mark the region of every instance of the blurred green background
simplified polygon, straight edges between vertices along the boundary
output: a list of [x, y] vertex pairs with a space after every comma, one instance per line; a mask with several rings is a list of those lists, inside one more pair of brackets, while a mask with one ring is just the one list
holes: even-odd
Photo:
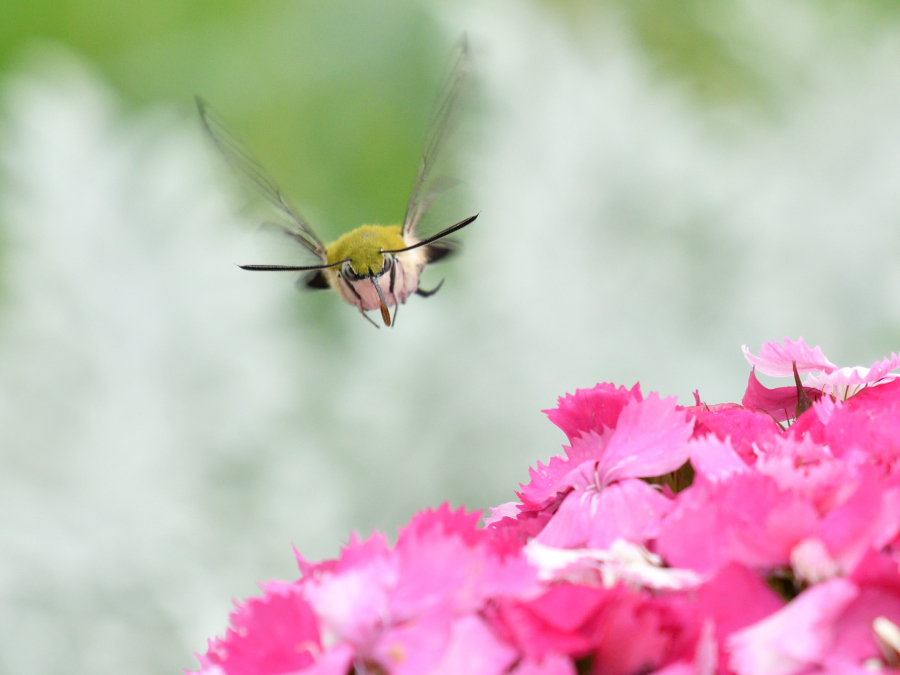
[[[691, 401], [695, 388], [707, 403], [741, 399], [748, 371], [739, 345], [801, 335], [840, 365], [870, 364], [900, 344], [900, 30], [896, 3], [816, 1], [786, 3], [713, 0], [614, 2], [156, 2], [133, 5], [104, 1], [31, 3], [7, 0], [0, 5], [0, 640], [0, 673], [167, 673], [196, 665], [190, 654], [226, 625], [231, 599], [253, 594], [256, 581], [297, 576], [291, 544], [310, 559], [333, 555], [351, 531], [394, 530], [418, 509], [448, 501], [480, 510], [511, 499], [528, 466], [559, 452], [562, 437], [540, 413], [565, 392], [606, 380]], [[426, 273], [425, 286], [447, 279], [433, 299], [411, 298], [394, 329], [376, 331], [331, 293], [296, 293], [291, 276], [243, 274], [234, 262], [266, 262], [295, 253], [263, 235], [200, 131], [192, 96], [203, 94], [242, 137], [326, 240], [361, 224], [401, 220], [447, 52], [463, 30], [471, 36], [475, 83], [449, 160], [464, 186], [440, 205], [426, 228], [437, 229], [478, 210], [479, 221], [459, 235], [463, 255]]]

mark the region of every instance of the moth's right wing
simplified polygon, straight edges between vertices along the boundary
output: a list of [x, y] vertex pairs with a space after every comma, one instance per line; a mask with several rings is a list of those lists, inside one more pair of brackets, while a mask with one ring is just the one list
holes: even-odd
[[410, 196], [402, 227], [403, 237], [415, 236], [418, 225], [431, 205], [436, 196], [459, 182], [443, 175], [433, 176], [433, 170], [447, 135], [452, 126], [461, 94], [471, 69], [468, 39], [464, 33], [456, 42], [451, 54], [449, 68], [439, 92], [436, 104], [426, 134], [424, 147]]
[[218, 115], [205, 100], [198, 96], [195, 99], [204, 129], [220, 151], [230, 166], [241, 176], [247, 179], [254, 188], [280, 215], [284, 216], [277, 225], [323, 261], [327, 263], [327, 253], [324, 245], [314, 231], [283, 193], [279, 187], [246, 146], [231, 132]]

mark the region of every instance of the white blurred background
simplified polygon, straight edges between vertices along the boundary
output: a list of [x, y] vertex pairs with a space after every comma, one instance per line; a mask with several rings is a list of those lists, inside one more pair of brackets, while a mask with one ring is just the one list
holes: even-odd
[[[297, 577], [291, 544], [310, 559], [334, 555], [351, 530], [394, 532], [415, 510], [447, 501], [479, 510], [511, 499], [528, 466], [559, 451], [563, 437], [540, 413], [565, 393], [606, 380], [691, 401], [694, 388], [706, 402], [740, 401], [748, 372], [739, 347], [800, 334], [840, 365], [868, 364], [900, 346], [900, 24], [892, 5], [875, 3], [706, 1], [642, 3], [512, 2], [271, 3], [200, 3], [187, 14], [167, 1], [141, 15], [110, 15], [110, 4], [54, 2], [53, 22], [16, 0], [5, 9], [0, 142], [0, 674], [165, 673], [196, 665], [191, 655], [225, 627], [231, 600], [255, 593], [257, 580]], [[266, 262], [255, 228], [200, 132], [190, 95], [205, 93], [255, 150], [326, 239], [364, 222], [397, 222], [401, 217], [442, 60], [464, 28], [472, 40], [477, 84], [458, 168], [467, 181], [466, 205], [456, 219], [480, 210], [479, 220], [460, 235], [464, 254], [427, 274], [426, 286], [447, 277], [441, 293], [403, 306], [395, 330], [375, 330], [331, 293], [296, 293], [290, 275], [255, 275], [236, 269], [234, 262]]]

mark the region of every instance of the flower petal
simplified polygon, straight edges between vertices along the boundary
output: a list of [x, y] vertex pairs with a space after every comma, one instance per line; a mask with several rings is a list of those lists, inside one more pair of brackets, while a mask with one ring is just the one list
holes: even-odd
[[805, 384], [821, 390], [826, 394], [830, 394], [842, 398], [846, 398], [848, 394], [856, 393], [852, 390], [866, 385], [875, 383], [886, 378], [896, 378], [896, 375], [888, 375], [900, 366], [900, 354], [893, 354], [867, 368], [862, 366], [841, 368], [829, 373], [824, 373], [808, 377]]
[[[748, 385], [742, 400], [742, 404], [746, 409], [756, 412], [761, 412], [769, 414], [777, 421], [785, 421], [797, 417], [796, 413], [799, 394], [796, 386], [768, 388], [761, 384], [756, 377], [754, 368], [749, 376]], [[803, 388], [807, 396], [813, 403], [821, 397], [823, 392], [819, 389], [812, 386]]]
[[835, 636], [834, 624], [839, 616], [858, 594], [858, 589], [853, 583], [844, 579], [836, 579], [811, 587], [802, 593], [784, 608], [765, 619], [733, 635], [728, 639], [727, 644], [732, 654], [730, 666], [739, 675], [791, 675], [819, 663], [829, 648]]
[[674, 503], [649, 484], [639, 479], [627, 479], [605, 487], [601, 490], [575, 490], [567, 496], [548, 524], [536, 538], [542, 544], [562, 548], [585, 547], [607, 550], [616, 539], [642, 543], [659, 535], [661, 519], [673, 508]]
[[559, 398], [557, 408], [543, 411], [553, 423], [563, 431], [571, 442], [585, 432], [592, 431], [602, 434], [604, 428], [615, 428], [619, 414], [626, 403], [632, 400], [642, 401], [639, 382], [631, 390], [608, 383], [601, 383], [590, 389], [580, 389], [573, 395], [568, 394]]
[[746, 345], [742, 346], [743, 353], [750, 364], [765, 374], [770, 376], [783, 377], [792, 376], [795, 362], [799, 373], [818, 371], [829, 373], [837, 369], [836, 365], [830, 362], [824, 355], [819, 347], [809, 348], [801, 336], [796, 343], [785, 337], [784, 345], [770, 341], [763, 343], [758, 356], [751, 354]]
[[598, 470], [605, 485], [624, 478], [661, 476], [676, 470], [688, 460], [687, 442], [693, 432], [694, 420], [677, 406], [675, 397], [661, 399], [653, 392], [644, 401], [632, 401], [623, 408], [615, 430], [601, 458]]
[[301, 669], [313, 663], [315, 657], [321, 650], [318, 621], [311, 607], [302, 597], [300, 586], [293, 584], [273, 583], [267, 585], [263, 598], [252, 598], [238, 606], [230, 618], [231, 627], [224, 638], [211, 641], [208, 653], [201, 658], [202, 672], [211, 674], [217, 667], [223, 675], [272, 675]]

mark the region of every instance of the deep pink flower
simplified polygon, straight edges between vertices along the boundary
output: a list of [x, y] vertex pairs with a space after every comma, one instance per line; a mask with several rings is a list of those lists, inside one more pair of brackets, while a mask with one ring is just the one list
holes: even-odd
[[679, 602], [658, 598], [620, 586], [609, 589], [561, 583], [551, 587], [544, 595], [529, 601], [510, 600], [498, 604], [493, 619], [499, 631], [518, 646], [528, 659], [538, 661], [553, 655], [563, 654], [576, 658], [593, 656], [593, 673], [611, 675], [645, 672], [683, 657], [690, 652], [696, 639], [696, 628], [689, 613], [682, 608]]
[[726, 404], [711, 406], [694, 406], [688, 409], [693, 413], [697, 421], [693, 437], [700, 438], [712, 432], [720, 440], [730, 439], [733, 448], [745, 462], [752, 463], [757, 459], [753, 447], [767, 445], [777, 436], [781, 436], [781, 430], [770, 415], [746, 409], [736, 404]]
[[274, 582], [264, 585], [264, 597], [250, 599], [237, 606], [230, 618], [231, 625], [224, 638], [211, 640], [206, 655], [199, 657], [202, 673], [232, 675], [275, 675], [297, 671], [311, 664], [321, 651], [321, 645], [317, 619], [312, 609], [302, 596], [299, 585]]
[[524, 596], [538, 591], [536, 570], [522, 557], [501, 555], [493, 548], [491, 532], [476, 528], [480, 513], [465, 514], [462, 508], [452, 514], [446, 504], [436, 511], [425, 511], [415, 516], [411, 524], [402, 530], [395, 549], [398, 577], [390, 595], [388, 612], [393, 622], [403, 621], [437, 611], [452, 616], [478, 610], [489, 597]]
[[[772, 388], [768, 388], [762, 385], [756, 377], [754, 368], [750, 374], [746, 391], [742, 399], [742, 404], [747, 410], [767, 414], [777, 421], [784, 421], [795, 418], [798, 405], [799, 394], [796, 384], [791, 386]], [[803, 390], [806, 398], [813, 403], [823, 395], [821, 390], [814, 387], [804, 387]]]
[[782, 608], [785, 604], [758, 575], [742, 565], [735, 563], [729, 563], [723, 567], [705, 584], [696, 591], [697, 611], [702, 620], [711, 626], [717, 653], [715, 661], [724, 666], [728, 661], [726, 642], [730, 635], [767, 617]]
[[604, 616], [603, 610], [617, 598], [630, 593], [624, 586], [611, 590], [600, 587], [582, 586], [564, 582], [550, 587], [545, 593], [533, 600], [521, 600], [511, 599], [497, 603], [493, 616], [493, 622], [500, 633], [519, 646], [522, 653], [530, 659], [539, 660], [550, 654], [564, 654], [578, 658], [587, 655], [602, 633]]
[[869, 386], [833, 409], [825, 428], [824, 442], [837, 454], [860, 448], [871, 456], [874, 461], [893, 462], [900, 457], [900, 379], [896, 379], [876, 386]]
[[514, 670], [510, 671], [510, 675], [577, 675], [577, 672], [571, 659], [559, 654], [548, 654], [540, 661], [536, 661], [526, 658], [521, 661]]
[[574, 395], [568, 394], [559, 398], [557, 408], [543, 411], [553, 423], [563, 431], [570, 442], [591, 430], [602, 435], [604, 428], [615, 428], [618, 417], [625, 405], [630, 401], [642, 401], [642, 396], [638, 382], [629, 390], [622, 386], [616, 388], [614, 384], [602, 383], [591, 389], [578, 389]]

